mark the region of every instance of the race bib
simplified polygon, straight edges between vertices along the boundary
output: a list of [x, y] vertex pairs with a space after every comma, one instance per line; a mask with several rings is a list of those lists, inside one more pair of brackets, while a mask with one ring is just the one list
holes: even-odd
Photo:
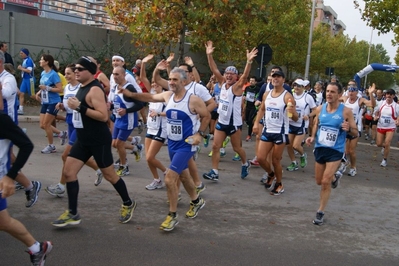
[[183, 139], [183, 127], [182, 120], [168, 120], [167, 125], [167, 130], [168, 138], [171, 140], [175, 141], [179, 141]]
[[323, 127], [320, 127], [319, 135], [318, 139], [319, 143], [325, 146], [330, 147], [334, 147], [337, 140], [339, 131], [338, 129], [326, 127], [322, 126]]
[[255, 93], [251, 92], [247, 92], [246, 99], [248, 102], [254, 102], [255, 100]]
[[282, 114], [280, 113], [280, 109], [276, 108], [273, 108], [267, 107], [266, 114], [266, 118], [268, 121], [277, 122], [281, 120], [282, 118]]
[[49, 103], [48, 92], [49, 91], [43, 90], [42, 89], [41, 94], [42, 103]]
[[80, 113], [75, 110], [74, 110], [72, 114], [72, 122], [74, 127], [77, 128], [83, 128], [83, 123], [81, 115], [81, 113]]
[[119, 108], [120, 110], [120, 104], [119, 102], [115, 102], [113, 103], [114, 105], [113, 113], [115, 114], [116, 118], [121, 118], [121, 116], [117, 113], [119, 112], [117, 112]]
[[380, 118], [380, 122], [383, 128], [384, 127], [389, 127], [391, 125], [391, 121], [392, 117], [390, 116], [381, 116]]
[[222, 115], [227, 116], [228, 114], [228, 109], [229, 103], [228, 101], [220, 100], [219, 104], [218, 113]]

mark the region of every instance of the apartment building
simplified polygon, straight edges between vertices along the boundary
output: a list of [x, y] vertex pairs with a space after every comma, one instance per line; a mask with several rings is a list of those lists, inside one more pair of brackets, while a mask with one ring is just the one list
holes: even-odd
[[339, 33], [340, 31], [344, 31], [346, 30], [346, 26], [342, 21], [337, 19], [338, 18], [338, 14], [329, 6], [325, 6], [323, 0], [317, 0], [316, 3], [315, 10], [317, 17], [315, 18], [314, 25], [315, 28], [322, 23], [323, 24], [328, 25], [331, 31], [331, 34], [335, 35]]

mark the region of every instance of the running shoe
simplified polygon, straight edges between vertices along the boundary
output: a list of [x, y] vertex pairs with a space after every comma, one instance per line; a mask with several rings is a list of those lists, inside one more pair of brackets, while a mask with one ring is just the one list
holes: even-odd
[[340, 166], [338, 170], [339, 171], [343, 174], [346, 171], [347, 167], [349, 164], [347, 161], [341, 161]]
[[139, 136], [135, 136], [133, 137], [132, 138], [131, 144], [133, 145], [136, 145], [141, 143], [141, 137]]
[[375, 140], [371, 140], [370, 145], [375, 145], [376, 143], [376, 141]]
[[208, 157], [212, 157], [213, 153], [213, 151], [210, 151], [210, 154], [209, 152]]
[[73, 215], [68, 211], [70, 210], [67, 210], [58, 218], [59, 219], [52, 222], [52, 225], [58, 227], [64, 227], [68, 225], [76, 225], [80, 224], [81, 220], [80, 216], [79, 214]]
[[122, 177], [130, 174], [129, 169], [129, 167], [127, 166], [120, 166], [118, 170], [116, 172], [118, 176]]
[[203, 140], [204, 144], [205, 149], [207, 147], [208, 147], [210, 139], [210, 134], [207, 134], [204, 138]]
[[365, 134], [365, 140], [369, 140], [369, 135], [367, 134]]
[[196, 186], [196, 191], [199, 196], [200, 194], [200, 193], [204, 191], [206, 188], [206, 187], [201, 181], [201, 185], [197, 187]]
[[356, 168], [351, 168], [348, 173], [348, 176], [352, 176], [352, 177], [356, 176], [357, 172]]
[[336, 180], [332, 181], [331, 186], [333, 189], [337, 188], [338, 184], [339, 186], [340, 180], [340, 179], [342, 176], [343, 175], [342, 172], [338, 171], [334, 174], [335, 179]]
[[141, 160], [142, 156], [142, 152], [143, 146], [142, 144], [138, 144], [137, 146], [136, 144], [137, 150], [132, 153], [136, 156], [135, 157], [136, 162], [139, 162]]
[[60, 140], [60, 144], [63, 145], [65, 144], [68, 137], [68, 132], [66, 131], [61, 131], [59, 135]]
[[102, 172], [97, 172], [96, 175], [97, 175], [97, 179], [95, 180], [94, 185], [97, 186], [101, 184], [103, 179], [103, 175]]
[[15, 184], [15, 190], [17, 191], [23, 189], [24, 189], [24, 187], [21, 183], [17, 182]]
[[[181, 194], [179, 191], [178, 198], [178, 202], [181, 201], [182, 197], [181, 198]], [[170, 202], [168, 198], [166, 202], [168, 205]]]
[[231, 159], [234, 161], [241, 161], [241, 158], [238, 153], [235, 153], [234, 157]]
[[222, 144], [222, 148], [226, 148], [227, 145], [230, 141], [230, 136], [227, 136], [223, 142]]
[[203, 178], [206, 179], [216, 181], [220, 180], [219, 179], [219, 175], [217, 174], [212, 170], [211, 169], [209, 173], [205, 173], [203, 174]]
[[292, 162], [286, 169], [289, 171], [294, 171], [298, 170], [298, 164], [295, 162], [296, 163]]
[[305, 168], [307, 165], [307, 155], [305, 152], [300, 158], [300, 166], [301, 168]]
[[221, 148], [220, 151], [220, 157], [225, 157], [226, 156], [226, 152], [225, 148]]
[[272, 195], [282, 195], [280, 194], [284, 193], [284, 188], [282, 183], [279, 184], [275, 183], [273, 190], [269, 193]]
[[18, 115], [24, 115], [24, 112], [21, 110], [19, 110], [17, 111]]
[[47, 145], [42, 151], [41, 149], [41, 153], [46, 154], [55, 153], [56, 151], [56, 149], [54, 145], [49, 145], [51, 144]]
[[201, 150], [201, 147], [198, 145], [196, 148], [196, 153], [195, 151], [193, 158], [195, 162], [198, 158], [199, 154]]
[[27, 201], [25, 205], [28, 208], [32, 206], [36, 203], [38, 198], [38, 194], [41, 188], [41, 182], [37, 181], [32, 181], [32, 185], [33, 185], [32, 189], [28, 191], [25, 191]]
[[61, 188], [60, 184], [58, 183], [59, 184], [51, 185], [45, 188], [45, 191], [49, 194], [53, 196], [60, 197], [60, 198], [64, 196], [65, 194], [65, 188]]
[[163, 180], [158, 179], [160, 180], [153, 179], [153, 180], [150, 184], [145, 187], [147, 190], [151, 190], [160, 189], [164, 187], [164, 185], [162, 181]]
[[317, 211], [315, 219], [313, 220], [313, 224], [317, 225], [321, 225], [323, 224], [324, 216], [324, 212], [320, 211]]
[[190, 209], [187, 211], [186, 216], [188, 218], [195, 218], [198, 214], [199, 210], [203, 208], [205, 205], [205, 201], [201, 198], [200, 198], [198, 203], [196, 204], [195, 204], [192, 202], [190, 202]]
[[383, 159], [380, 165], [382, 167], [386, 167], [387, 165], [387, 160]]
[[246, 138], [245, 142], [246, 140], [246, 142], [251, 141], [251, 136], [249, 134]]
[[138, 123], [138, 134], [141, 134], [143, 130], [143, 124], [142, 120], [139, 120]]
[[[117, 168], [118, 169], [120, 165], [120, 159], [117, 159], [114, 163], [114, 168]], [[127, 164], [127, 159], [126, 162]]]
[[259, 163], [256, 158], [255, 158], [251, 160], [250, 163], [252, 166], [259, 166]]
[[176, 217], [172, 217], [169, 213], [168, 215], [163, 223], [161, 224], [160, 229], [164, 231], [171, 231], [176, 227], [174, 226], [178, 225], [179, 221], [177, 220], [178, 216], [176, 214]]
[[246, 164], [242, 165], [241, 174], [241, 178], [244, 179], [248, 176], [249, 172], [249, 167], [250, 169], [251, 165], [249, 161], [247, 161]]
[[120, 223], [126, 223], [130, 221], [132, 217], [134, 211], [137, 206], [137, 204], [134, 200], [133, 203], [129, 206], [122, 205], [120, 212], [120, 217], [119, 219]]
[[213, 134], [209, 134], [210, 138], [210, 140], [213, 140], [214, 139], [214, 135]]
[[269, 190], [272, 190], [273, 189], [276, 182], [276, 180], [274, 172], [272, 172], [272, 175], [270, 175], [266, 173], [267, 174], [267, 178], [266, 179], [264, 182], [265, 188]]
[[40, 251], [36, 253], [32, 253], [31, 251], [25, 251], [30, 255], [30, 259], [33, 266], [44, 266], [45, 262], [46, 258], [47, 260], [47, 255], [51, 252], [53, 245], [52, 247], [52, 242], [48, 241], [46, 241], [40, 243]]

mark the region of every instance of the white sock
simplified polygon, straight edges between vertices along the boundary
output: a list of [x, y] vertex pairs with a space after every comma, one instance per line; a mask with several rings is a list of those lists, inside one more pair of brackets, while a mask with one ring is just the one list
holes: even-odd
[[29, 183], [31, 184], [27, 187], [25, 187], [25, 191], [29, 191], [32, 190], [33, 186], [32, 182]]
[[218, 170], [216, 169], [212, 169], [216, 175], [217, 173], [218, 175]]
[[38, 253], [40, 250], [40, 243], [36, 241], [32, 246], [28, 247], [29, 251], [33, 254]]
[[199, 186], [195, 186], [198, 188], [202, 186], [202, 184], [203, 186], [202, 181]]
[[100, 169], [97, 169], [96, 172], [97, 174], [101, 174], [102, 173]]
[[20, 112], [21, 111], [23, 111], [23, 106], [21, 104], [19, 107]]

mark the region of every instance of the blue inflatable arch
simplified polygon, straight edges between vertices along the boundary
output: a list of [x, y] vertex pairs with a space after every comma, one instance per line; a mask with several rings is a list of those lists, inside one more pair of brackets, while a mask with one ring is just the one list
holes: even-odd
[[396, 72], [396, 70], [399, 70], [399, 66], [397, 65], [389, 65], [376, 63], [372, 63], [361, 70], [356, 74], [355, 73], [354, 80], [356, 81], [358, 88], [361, 88], [361, 78], [365, 77], [365, 76], [374, 71], [394, 72]]

